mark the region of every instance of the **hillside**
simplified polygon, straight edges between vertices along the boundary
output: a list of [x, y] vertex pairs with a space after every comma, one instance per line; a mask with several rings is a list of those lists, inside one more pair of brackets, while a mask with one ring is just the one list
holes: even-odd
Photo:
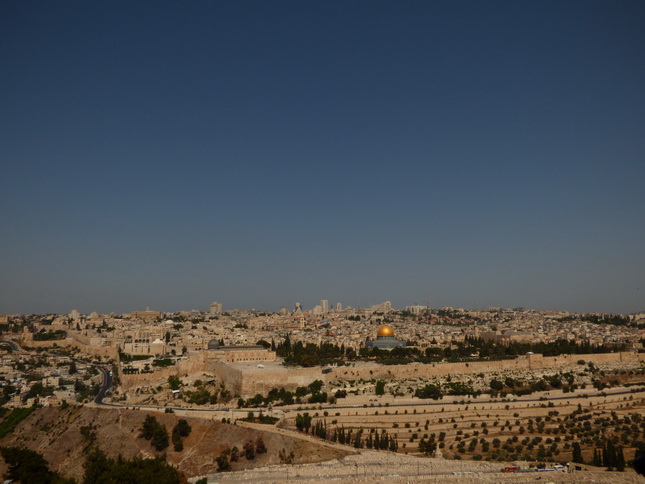
[[[92, 438], [109, 457], [120, 455], [127, 458], [160, 456], [165, 453], [169, 462], [177, 467], [188, 477], [215, 472], [217, 466], [215, 459], [225, 448], [236, 446], [240, 449], [249, 441], [255, 442], [261, 435], [268, 450], [266, 454], [257, 455], [254, 460], [249, 461], [243, 458], [232, 464], [232, 471], [280, 463], [279, 453], [283, 448], [287, 454], [294, 452], [294, 463], [318, 462], [340, 457], [350, 453], [350, 449], [346, 452], [320, 445], [312, 441], [296, 439], [288, 435], [195, 418], [186, 418], [192, 429], [191, 434], [183, 439], [184, 448], [182, 452], [174, 452], [172, 443], [162, 452], [155, 451], [149, 441], [139, 437], [142, 424], [147, 413], [122, 409], [101, 409], [85, 407], [69, 407], [65, 409], [54, 407], [46, 407], [37, 410], [19, 424], [14, 431], [0, 440], [0, 446], [21, 446], [40, 452], [50, 464], [50, 468], [66, 476], [78, 478], [82, 475], [86, 450]], [[152, 414], [171, 432], [179, 418], [173, 414]], [[5, 473], [5, 464], [0, 461], [0, 472]]]

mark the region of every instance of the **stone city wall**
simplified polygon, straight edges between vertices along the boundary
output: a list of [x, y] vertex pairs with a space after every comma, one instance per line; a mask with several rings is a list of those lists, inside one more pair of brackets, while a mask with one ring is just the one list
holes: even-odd
[[206, 361], [202, 358], [192, 358], [186, 361], [181, 361], [174, 367], [165, 368], [148, 374], [128, 375], [121, 375], [121, 384], [124, 389], [134, 386], [165, 380], [171, 375], [187, 376], [192, 373], [203, 371], [211, 373], [225, 384], [235, 397], [239, 395], [246, 398], [258, 394], [265, 394], [273, 388], [284, 388], [293, 392], [298, 386], [306, 386], [316, 380], [322, 380], [327, 383], [350, 380], [426, 378], [450, 375], [547, 369], [555, 370], [577, 364], [581, 360], [595, 364], [622, 363], [636, 364], [645, 362], [645, 354], [630, 352], [616, 353], [573, 355], [548, 357], [538, 354], [521, 356], [514, 359], [494, 361], [473, 362], [388, 365], [371, 364], [357, 367], [347, 366], [333, 368], [332, 372], [323, 375], [321, 367], [307, 368], [286, 368], [274, 369], [253, 367], [246, 369], [236, 368], [225, 363], [210, 361]]
[[449, 363], [441, 363], [397, 365], [378, 365], [357, 367], [337, 367], [325, 379], [330, 382], [345, 380], [361, 379], [365, 380], [374, 379], [386, 379], [425, 378], [458, 374], [487, 373], [491, 372], [515, 370], [533, 370], [551, 368], [555, 369], [574, 365], [581, 360], [597, 364], [616, 363], [624, 362], [634, 364], [645, 361], [645, 354], [630, 352], [622, 352], [618, 353], [589, 354], [579, 355], [565, 355], [554, 357], [545, 357], [540, 354], [527, 355], [508, 360]]
[[519, 370], [529, 370], [529, 361], [527, 357], [523, 356], [515, 359], [486, 362], [433, 363], [426, 364], [416, 363], [404, 365], [378, 365], [359, 367], [337, 367], [326, 377], [329, 382], [336, 381], [361, 379], [365, 380], [374, 379], [386, 379], [424, 378], [457, 374], [484, 373], [496, 371]]
[[116, 347], [106, 347], [92, 346], [83, 343], [72, 337], [68, 337], [60, 340], [40, 341], [36, 341], [32, 339], [22, 339], [20, 344], [27, 348], [36, 348], [59, 347], [63, 348], [68, 347], [76, 347], [83, 353], [92, 356], [103, 356], [116, 359], [117, 353]]
[[316, 380], [327, 380], [320, 367], [315, 368], [310, 368], [288, 369], [286, 372], [282, 370], [271, 370], [253, 369], [244, 373], [244, 378], [241, 383], [240, 394], [251, 396], [260, 393], [267, 393], [273, 388], [283, 388], [294, 391], [298, 386], [306, 386]]
[[129, 374], [124, 374], [120, 371], [119, 377], [120, 379], [120, 386], [122, 390], [126, 390], [134, 386], [147, 385], [154, 382], [167, 381], [168, 377], [173, 376], [186, 377], [192, 374], [204, 371], [204, 364], [202, 359], [191, 359], [178, 361], [176, 365], [155, 370], [151, 373]]
[[233, 395], [240, 395], [246, 397], [253, 396], [259, 393], [264, 395], [273, 388], [283, 388], [293, 391], [299, 386], [305, 386], [317, 379], [325, 381], [325, 376], [320, 368], [304, 368], [264, 369], [256, 368], [244, 369], [234, 368], [221, 362], [212, 362], [207, 365], [207, 371], [220, 379]]
[[224, 385], [234, 396], [241, 395], [241, 386], [244, 379], [244, 374], [238, 369], [223, 363], [215, 362], [210, 361], [206, 366], [208, 372], [211, 373], [220, 380], [221, 380]]

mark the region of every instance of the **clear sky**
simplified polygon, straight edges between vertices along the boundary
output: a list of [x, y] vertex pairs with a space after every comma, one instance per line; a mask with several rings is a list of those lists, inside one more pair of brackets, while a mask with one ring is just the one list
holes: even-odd
[[645, 310], [645, 1], [359, 1], [23, 2], [0, 2], [0, 313], [89, 312], [202, 309], [215, 299], [230, 308], [313, 307], [321, 298], [357, 307], [389, 300], [398, 308], [414, 303], [479, 309], [496, 306], [626, 313]]

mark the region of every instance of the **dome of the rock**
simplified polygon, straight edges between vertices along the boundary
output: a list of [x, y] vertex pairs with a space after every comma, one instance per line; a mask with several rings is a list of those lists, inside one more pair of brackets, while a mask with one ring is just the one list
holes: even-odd
[[392, 327], [386, 324], [384, 324], [378, 328], [377, 335], [377, 337], [394, 337], [394, 331]]

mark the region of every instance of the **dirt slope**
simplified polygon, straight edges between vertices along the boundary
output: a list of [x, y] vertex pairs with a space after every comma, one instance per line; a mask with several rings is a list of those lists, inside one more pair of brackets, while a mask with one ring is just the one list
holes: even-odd
[[[131, 410], [70, 407], [64, 410], [57, 408], [45, 408], [39, 409], [22, 422], [13, 433], [0, 440], [0, 445], [7, 446], [17, 445], [35, 450], [43, 454], [52, 469], [64, 475], [79, 478], [83, 473], [83, 464], [89, 441], [81, 432], [82, 427], [92, 426], [89, 432], [95, 433], [98, 445], [108, 456], [115, 457], [119, 454], [126, 458], [159, 456], [166, 453], [168, 461], [179, 468], [188, 477], [214, 472], [217, 467], [214, 459], [227, 447], [237, 446], [241, 450], [245, 443], [256, 440], [261, 435], [268, 450], [266, 454], [258, 455], [252, 462], [242, 458], [233, 465], [233, 471], [280, 463], [278, 456], [280, 450], [285, 449], [287, 453], [294, 452], [296, 463], [318, 462], [343, 456], [352, 452], [322, 446], [314, 442], [295, 439], [291, 436], [196, 418], [186, 418], [193, 429], [191, 434], [183, 440], [184, 448], [183, 452], [174, 452], [172, 444], [163, 452], [156, 452], [147, 441], [139, 437], [141, 425], [147, 413]], [[172, 414], [153, 413], [158, 421], [167, 427], [169, 435], [179, 418]], [[0, 460], [0, 472], [4, 473], [6, 465]]]

